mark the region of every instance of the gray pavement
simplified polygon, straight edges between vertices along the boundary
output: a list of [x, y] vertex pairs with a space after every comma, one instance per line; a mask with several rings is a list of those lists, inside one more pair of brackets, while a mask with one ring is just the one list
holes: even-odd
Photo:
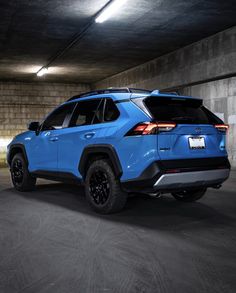
[[6, 293], [25, 292], [66, 293], [80, 292], [84, 293], [101, 292], [162, 292], [197, 293], [201, 292], [224, 293], [236, 292], [236, 171], [232, 172], [230, 178], [220, 190], [209, 189], [205, 197], [197, 203], [184, 204], [177, 202], [170, 196], [164, 196], [158, 199], [145, 196], [139, 196], [130, 198], [124, 211], [114, 215], [100, 216], [91, 211], [85, 200], [83, 191], [80, 187], [40, 180], [35, 191], [27, 193], [21, 193], [14, 190], [11, 185], [7, 169], [0, 169], [0, 293]]

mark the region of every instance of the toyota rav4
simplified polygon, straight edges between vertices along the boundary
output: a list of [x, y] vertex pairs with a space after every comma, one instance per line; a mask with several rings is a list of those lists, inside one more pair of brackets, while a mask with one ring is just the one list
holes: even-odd
[[101, 213], [111, 213], [123, 209], [129, 193], [144, 193], [155, 195], [166, 193], [171, 193], [175, 199], [185, 202], [190, 202], [200, 199], [209, 187], [218, 188], [229, 177], [230, 167], [226, 150], [226, 134], [228, 126], [204, 106], [202, 100], [188, 96], [181, 96], [175, 93], [164, 93], [157, 90], [151, 91], [127, 88], [100, 90], [83, 94], [73, 97], [58, 107], [41, 122], [31, 122], [27, 132], [17, 135], [8, 146], [7, 160], [9, 165], [13, 184], [16, 189], [20, 191], [32, 190], [35, 186], [37, 177], [60, 181], [71, 181], [84, 184], [86, 197], [92, 208]]

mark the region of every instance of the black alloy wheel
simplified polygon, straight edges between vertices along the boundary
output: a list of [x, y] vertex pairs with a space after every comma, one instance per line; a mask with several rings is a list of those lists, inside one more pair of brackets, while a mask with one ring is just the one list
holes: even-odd
[[98, 159], [89, 163], [86, 174], [85, 183], [85, 192], [87, 200], [90, 205], [92, 209], [101, 214], [108, 214], [117, 212], [123, 209], [125, 205], [127, 198], [127, 194], [121, 189], [120, 182], [115, 173], [110, 161], [107, 159]]
[[15, 154], [11, 162], [11, 169], [10, 167], [12, 182], [15, 188], [19, 191], [30, 191], [34, 189], [36, 182], [36, 178], [32, 176], [28, 170], [28, 166], [26, 162], [25, 158], [22, 153], [19, 153]]
[[12, 174], [12, 179], [14, 184], [18, 185], [22, 183], [23, 181], [24, 176], [24, 172], [23, 165], [20, 159], [15, 159], [13, 163], [11, 168]]
[[91, 176], [89, 182], [89, 189], [90, 195], [92, 198], [95, 204], [100, 205], [104, 205], [107, 201], [109, 197], [110, 191], [110, 185], [108, 179], [107, 174], [101, 170], [96, 170]]

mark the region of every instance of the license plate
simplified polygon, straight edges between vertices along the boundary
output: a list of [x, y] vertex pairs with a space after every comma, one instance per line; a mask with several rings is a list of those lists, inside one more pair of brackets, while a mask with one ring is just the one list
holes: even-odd
[[204, 137], [189, 137], [189, 147], [192, 149], [204, 149], [205, 147], [205, 141]]

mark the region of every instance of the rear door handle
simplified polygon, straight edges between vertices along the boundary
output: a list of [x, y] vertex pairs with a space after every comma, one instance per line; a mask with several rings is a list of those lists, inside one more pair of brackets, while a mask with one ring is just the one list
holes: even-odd
[[49, 138], [49, 140], [53, 142], [58, 141], [58, 137], [53, 137]]
[[92, 138], [95, 134], [95, 132], [88, 132], [90, 133], [85, 133], [84, 136], [87, 140], [88, 139]]

